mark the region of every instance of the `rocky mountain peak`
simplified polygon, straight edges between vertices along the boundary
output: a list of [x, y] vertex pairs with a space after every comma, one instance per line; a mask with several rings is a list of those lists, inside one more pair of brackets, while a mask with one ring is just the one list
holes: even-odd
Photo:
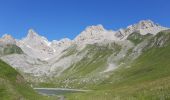
[[7, 34], [6, 34], [1, 37], [4, 39], [14, 39], [11, 35]]
[[104, 27], [100, 24], [95, 26], [94, 25], [92, 26], [87, 27], [85, 30], [86, 32], [99, 31], [105, 31]]
[[143, 20], [138, 23], [134, 25], [137, 29], [145, 29], [154, 27], [158, 27], [159, 25], [154, 23], [153, 21], [149, 20]]
[[48, 39], [44, 37], [39, 35], [39, 34], [32, 29], [29, 29], [28, 32], [27, 37], [22, 40], [25, 42], [30, 42], [28, 43], [33, 42], [33, 44], [36, 44], [42, 42], [45, 44], [49, 45], [51, 43], [47, 40]]
[[33, 29], [29, 29], [28, 32], [27, 37], [29, 38], [33, 38], [39, 36]]
[[54, 51], [52, 47], [51, 46], [51, 42], [50, 42], [44, 37], [39, 35], [32, 29], [31, 28], [28, 32], [28, 35], [24, 38], [21, 40], [17, 42], [17, 45], [27, 54], [35, 58], [44, 59], [46, 59], [52, 55]]
[[161, 26], [157, 24], [150, 20], [142, 20], [137, 23], [133, 25], [128, 26], [126, 29], [121, 29], [116, 32], [115, 36], [119, 38], [124, 40], [125, 38], [126, 40], [127, 36], [135, 32], [138, 33], [142, 34], [140, 35], [145, 35], [149, 33], [154, 35], [163, 30], [169, 29], [168, 28]]
[[74, 39], [77, 43], [85, 41], [86, 42], [88, 42], [90, 39], [90, 41], [93, 40], [100, 40], [100, 37], [101, 39], [106, 31], [102, 25], [97, 25], [95, 26], [90, 26], [88, 27], [83, 31]]
[[0, 43], [3, 44], [16, 44], [16, 40], [10, 35], [6, 34], [1, 37], [3, 38], [0, 38]]

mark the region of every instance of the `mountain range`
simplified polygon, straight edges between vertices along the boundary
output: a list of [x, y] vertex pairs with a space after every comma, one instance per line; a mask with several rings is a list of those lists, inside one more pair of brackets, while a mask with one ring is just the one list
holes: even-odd
[[[150, 20], [143, 20], [135, 24], [131, 25], [126, 28], [115, 31], [105, 29], [102, 25], [92, 26], [88, 27], [77, 36], [73, 40], [66, 38], [60, 40], [56, 40], [50, 41], [46, 38], [39, 35], [32, 29], [28, 30], [28, 35], [24, 38], [19, 40], [15, 39], [11, 36], [6, 34], [0, 40], [0, 58], [4, 61], [10, 65], [23, 75], [26, 80], [32, 84], [37, 87], [53, 87], [76, 88], [80, 88], [95, 89], [99, 86], [104, 87], [103, 83], [108, 82], [107, 85], [116, 81], [123, 79], [129, 75], [125, 76], [120, 76], [125, 74], [127, 72], [122, 70], [132, 71], [128, 69], [138, 70], [133, 68], [134, 64], [138, 64], [135, 66], [139, 66], [140, 64], [144, 64], [144, 62], [138, 63], [137, 62], [147, 59], [145, 56], [156, 53], [158, 49], [164, 48], [168, 48], [170, 45], [170, 32], [169, 28], [161, 26], [155, 23]], [[136, 76], [142, 70], [144, 73], [150, 70], [141, 69], [138, 73], [136, 70]], [[119, 75], [119, 71], [124, 73]], [[150, 60], [149, 57], [155, 56], [148, 56], [148, 61]], [[155, 48], [157, 48], [156, 50], [150, 51]], [[146, 68], [144, 66], [139, 68]], [[147, 52], [151, 52], [147, 54]], [[75, 98], [72, 100], [76, 100]]]

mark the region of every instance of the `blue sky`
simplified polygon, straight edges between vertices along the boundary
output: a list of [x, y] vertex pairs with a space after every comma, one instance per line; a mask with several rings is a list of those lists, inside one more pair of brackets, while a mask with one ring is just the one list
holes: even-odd
[[101, 24], [107, 29], [117, 30], [122, 27], [125, 27], [131, 24], [133, 24], [143, 19], [150, 19], [164, 26], [170, 27], [170, 0], [0, 0], [0, 36], [6, 33], [10, 34], [14, 37], [18, 39], [26, 36], [28, 29], [32, 28], [40, 34], [46, 37], [50, 40], [59, 39], [67, 37], [72, 39], [78, 34], [86, 28], [87, 26]]

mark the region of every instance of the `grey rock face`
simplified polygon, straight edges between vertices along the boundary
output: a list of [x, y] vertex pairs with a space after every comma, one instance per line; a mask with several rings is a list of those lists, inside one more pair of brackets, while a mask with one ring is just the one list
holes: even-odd
[[23, 50], [26, 54], [36, 58], [42, 59], [46, 59], [51, 56], [53, 55], [54, 51], [52, 47], [50, 46], [51, 44], [46, 38], [38, 35], [35, 31], [31, 29], [31, 30], [28, 31], [28, 33], [27, 37], [17, 42], [17, 44], [19, 47], [23, 49]]
[[[74, 40], [67, 39], [67, 38], [59, 40], [59, 41], [55, 40], [51, 42], [49, 41], [44, 37], [39, 35], [33, 30], [32, 29], [28, 31], [28, 35], [24, 39], [16, 41], [16, 40], [9, 35], [5, 35], [1, 40], [0, 38], [0, 45], [3, 44], [15, 44], [23, 50], [24, 54], [14, 54], [1, 57], [1, 59], [2, 59], [11, 65], [15, 68], [19, 69], [24, 75], [28, 74], [34, 77], [41, 77], [43, 80], [43, 76], [53, 77], [51, 76], [56, 75], [57, 75], [61, 74], [64, 70], [75, 64], [84, 58], [85, 58], [89, 51], [83, 49], [88, 45], [86, 44], [90, 44], [104, 46], [114, 43], [119, 46], [111, 46], [111, 48], [115, 48], [112, 50], [117, 50], [117, 54], [113, 53], [108, 58], [107, 65], [114, 65], [114, 67], [118, 66], [118, 62], [119, 62], [126, 58], [126, 56], [131, 57], [131, 59], [135, 59], [137, 57], [141, 54], [143, 49], [147, 46], [149, 42], [146, 40], [142, 41], [138, 44], [134, 45], [135, 44], [128, 40], [127, 41], [127, 37], [131, 34], [135, 32], [139, 33], [141, 35], [145, 35], [149, 33], [153, 35], [155, 35], [159, 32], [163, 30], [166, 30], [167, 28], [161, 26], [152, 22], [152, 21], [148, 20], [144, 20], [136, 24], [128, 26], [126, 29], [121, 29], [117, 31], [111, 31], [104, 29], [102, 25], [92, 26], [86, 28], [85, 31], [81, 32]], [[166, 41], [161, 37], [160, 37], [154, 41], [158, 41], [159, 45], [163, 45], [167, 40]], [[111, 71], [109, 70], [113, 67], [109, 67], [109, 68], [106, 72]], [[130, 53], [131, 54], [128, 54], [130, 50], [131, 49], [132, 49]]]
[[168, 28], [160, 26], [161, 25], [156, 24], [150, 20], [143, 20], [138, 23], [133, 25], [128, 26], [126, 29], [120, 29], [120, 30], [116, 32], [115, 36], [121, 39], [122, 40], [126, 39], [130, 34], [135, 33], [133, 32], [140, 33], [141, 35], [145, 35], [149, 33], [155, 35], [159, 32], [163, 30], [167, 30]]

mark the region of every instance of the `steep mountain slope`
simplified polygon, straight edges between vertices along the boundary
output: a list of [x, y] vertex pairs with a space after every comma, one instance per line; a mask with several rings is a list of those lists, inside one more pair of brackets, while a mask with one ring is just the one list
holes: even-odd
[[55, 51], [56, 50], [52, 50], [54, 49], [50, 47], [50, 44], [52, 43], [48, 42], [48, 41], [45, 37], [39, 36], [34, 30], [30, 29], [28, 32], [28, 33], [27, 37], [17, 42], [17, 45], [27, 54], [32, 57], [41, 59], [45, 60], [43, 59], [48, 59], [48, 57], [52, 56]]
[[166, 30], [168, 31], [163, 31], [159, 33], [155, 36], [149, 39], [149, 43], [145, 48], [142, 54], [130, 64], [122, 66], [113, 71], [112, 75], [110, 77], [99, 84], [93, 86], [94, 91], [92, 91], [88, 93], [76, 94], [68, 95], [69, 100], [114, 100], [112, 99], [121, 100], [169, 100], [170, 98], [170, 94], [169, 96], [170, 90], [169, 80], [170, 78], [170, 62], [169, 64], [170, 58], [170, 53], [169, 55], [170, 47], [170, 30]]
[[44, 97], [39, 95], [31, 88], [20, 74], [14, 69], [10, 66], [4, 62], [0, 60], [0, 99], [3, 100], [41, 100], [39, 99], [43, 100], [47, 100], [48, 99]]
[[[89, 86], [95, 83], [95, 84], [99, 83], [103, 80], [108, 78], [110, 74], [115, 69], [131, 62], [140, 56], [149, 43], [150, 38], [154, 37], [157, 34], [155, 33], [168, 29], [157, 24], [156, 24], [149, 20], [143, 20], [136, 24], [128, 26], [126, 29], [121, 29], [117, 31], [113, 31], [104, 29], [102, 25], [88, 27], [77, 36], [74, 40], [64, 39], [59, 41], [53, 40], [55, 41], [50, 42], [45, 38], [38, 35], [34, 30], [29, 30], [27, 37], [21, 40], [16, 41], [16, 45], [21, 48], [24, 53], [22, 54], [16, 54], [8, 55], [1, 57], [4, 61], [11, 65], [19, 70], [26, 79], [37, 84], [41, 83], [43, 84], [61, 87], [79, 87], [84, 88]], [[77, 82], [80, 85], [73, 85]], [[90, 81], [95, 78], [95, 81]]]
[[[50, 83], [54, 83], [56, 85], [54, 86], [68, 87], [77, 88], [81, 88], [86, 87], [86, 85], [92, 84], [90, 85], [97, 84], [102, 80], [103, 80], [108, 77], [108, 74], [121, 65], [121, 62], [118, 61], [123, 60], [124, 56], [127, 53], [126, 50], [132, 48], [133, 44], [132, 44], [127, 41], [128, 47], [125, 45], [121, 45], [122, 43], [121, 41], [119, 44], [112, 42], [114, 43], [100, 44], [91, 44], [84, 46], [86, 47], [79, 51], [78, 52], [77, 46], [72, 47], [65, 50], [64, 54], [60, 59], [59, 61], [65, 59], [72, 58], [71, 61], [72, 62], [64, 62], [66, 63], [70, 65], [70, 66], [61, 73], [59, 75], [55, 75], [55, 71], [57, 70], [53, 69], [53, 78], [51, 78]], [[74, 84], [77, 83], [79, 84]]]
[[[62, 52], [61, 56], [54, 60], [55, 64], [51, 67], [51, 72], [55, 73], [52, 76], [52, 78], [47, 81], [50, 81], [42, 84], [40, 85], [45, 86], [51, 86], [49, 85], [61, 87], [76, 88], [90, 88], [94, 86], [96, 84], [98, 84], [109, 77], [113, 70], [122, 66], [130, 64], [134, 60], [144, 52], [148, 47], [152, 38], [156, 35], [155, 30], [153, 33], [151, 32], [147, 34], [142, 33], [141, 32], [136, 30], [142, 29], [146, 29], [145, 30], [150, 28], [157, 27], [155, 26], [162, 27], [161, 26], [153, 24], [153, 22], [147, 21], [142, 21], [132, 26], [136, 28], [131, 28], [131, 30], [134, 29], [131, 33], [126, 32], [126, 33], [125, 37], [128, 39], [122, 40], [122, 37], [119, 41], [119, 36], [116, 40], [102, 39], [95, 39], [93, 38], [98, 38], [99, 34], [100, 34], [104, 35], [106, 30], [101, 26], [95, 26], [89, 27], [78, 36], [75, 40], [80, 42], [77, 42], [79, 43], [75, 45], [71, 47], [70, 47]], [[66, 67], [64, 71], [63, 72], [62, 70], [63, 67]], [[63, 73], [59, 73], [58, 71], [62, 71], [62, 72]], [[117, 34], [117, 32], [114, 33]], [[82, 37], [85, 36], [85, 38]], [[129, 29], [124, 29], [127, 30]]]
[[[1, 60], [0, 61], [0, 100], [33, 100], [37, 99], [46, 100], [51, 99], [43, 96], [41, 96], [31, 88], [25, 79], [13, 68], [12, 67]], [[23, 55], [24, 52], [23, 52], [21, 48], [16, 45], [16, 43], [15, 39], [11, 38], [13, 37], [9, 35], [4, 35], [3, 38], [0, 39], [0, 51], [1, 49], [0, 56], [3, 57], [13, 55]], [[13, 60], [13, 58], [9, 58], [11, 59], [12, 62]]]

